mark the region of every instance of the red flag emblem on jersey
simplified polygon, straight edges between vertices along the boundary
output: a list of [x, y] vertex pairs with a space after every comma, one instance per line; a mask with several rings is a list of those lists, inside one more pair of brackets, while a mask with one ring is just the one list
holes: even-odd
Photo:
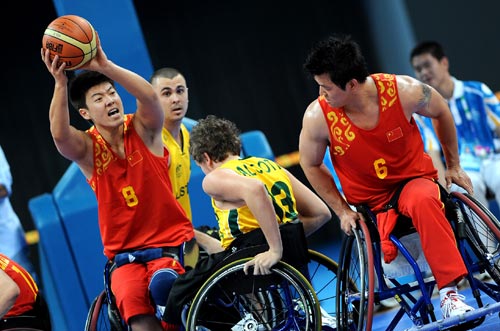
[[141, 151], [136, 150], [127, 157], [128, 161], [131, 166], [134, 166], [143, 160], [143, 158], [140, 152]]
[[398, 139], [403, 137], [403, 133], [401, 128], [399, 127], [390, 131], [386, 132], [386, 136], [388, 140], [388, 142], [392, 142]]

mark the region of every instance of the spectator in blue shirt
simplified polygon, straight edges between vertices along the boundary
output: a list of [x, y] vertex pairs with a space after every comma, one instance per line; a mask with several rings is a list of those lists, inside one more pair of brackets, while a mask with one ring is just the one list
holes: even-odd
[[13, 209], [9, 198], [12, 193], [12, 177], [9, 164], [6, 158], [3, 150], [0, 145], [0, 253], [10, 257], [25, 268], [31, 275], [35, 276], [35, 270], [29, 258], [29, 247], [25, 238], [25, 233], [21, 223], [17, 215]]
[[[494, 194], [498, 205], [500, 204], [500, 102], [488, 86], [478, 81], [466, 81], [458, 80], [449, 73], [449, 60], [440, 44], [434, 41], [426, 41], [417, 45], [411, 52], [410, 60], [416, 76], [419, 80], [433, 87], [447, 100], [454, 119], [457, 130], [461, 165], [472, 180], [475, 197], [486, 206], [488, 206], [487, 196], [488, 190]], [[453, 186], [452, 190], [462, 190], [456, 186]]]

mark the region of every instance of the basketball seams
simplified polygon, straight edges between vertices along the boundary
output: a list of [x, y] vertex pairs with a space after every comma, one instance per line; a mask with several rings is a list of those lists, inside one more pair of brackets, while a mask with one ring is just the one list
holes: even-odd
[[54, 30], [48, 27], [45, 31], [45, 35], [55, 38], [82, 50], [83, 54], [89, 54], [92, 52], [92, 48], [91, 41], [84, 43], [72, 37], [58, 31]]
[[[87, 43], [91, 43], [92, 39], [94, 32], [94, 30], [91, 24], [86, 20], [80, 17], [72, 15], [68, 15], [64, 16], [65, 19], [71, 22], [78, 27], [81, 31], [87, 38]], [[90, 28], [92, 35], [92, 37], [88, 35], [86, 30], [81, 26], [81, 22], [82, 23], [86, 24], [88, 28]], [[73, 18], [77, 18], [78, 20], [73, 19]]]

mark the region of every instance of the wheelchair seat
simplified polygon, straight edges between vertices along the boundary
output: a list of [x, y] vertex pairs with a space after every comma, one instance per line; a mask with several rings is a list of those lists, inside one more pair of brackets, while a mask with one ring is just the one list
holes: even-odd
[[[287, 263], [304, 273], [304, 267], [309, 261], [308, 247], [302, 222], [297, 220], [279, 226], [280, 234], [282, 239], [283, 251], [282, 261]], [[252, 257], [269, 249], [268, 245], [262, 230], [259, 228], [245, 234], [242, 238], [236, 238], [228, 248], [232, 253], [224, 258], [216, 267], [219, 268], [226, 264], [239, 259], [248, 257]]]
[[[390, 235], [393, 239], [392, 240], [397, 246], [402, 245], [402, 249], [406, 249], [416, 262], [424, 277], [428, 277], [432, 276], [430, 268], [423, 253], [419, 236], [410, 218], [403, 215], [399, 214], [396, 224]], [[397, 257], [389, 264], [384, 261], [383, 256], [380, 256], [381, 264], [386, 278], [398, 278], [414, 275], [414, 270], [401, 251], [401, 249], [398, 249]], [[368, 223], [368, 228], [370, 232], [370, 236], [373, 243], [380, 243], [380, 236], [377, 229], [376, 217], [367, 206], [362, 205], [357, 207], [358, 212], [362, 213]]]

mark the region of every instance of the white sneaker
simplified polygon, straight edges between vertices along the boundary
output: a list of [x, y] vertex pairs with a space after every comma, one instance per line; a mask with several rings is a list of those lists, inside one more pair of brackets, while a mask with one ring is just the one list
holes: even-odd
[[329, 315], [327, 311], [320, 306], [322, 321], [322, 326], [324, 331], [329, 330], [335, 330], [337, 329], [336, 320], [333, 316]]
[[465, 313], [474, 309], [463, 302], [465, 296], [459, 294], [453, 291], [449, 291], [446, 295], [441, 301], [440, 305], [443, 318], [447, 318], [457, 316]]

